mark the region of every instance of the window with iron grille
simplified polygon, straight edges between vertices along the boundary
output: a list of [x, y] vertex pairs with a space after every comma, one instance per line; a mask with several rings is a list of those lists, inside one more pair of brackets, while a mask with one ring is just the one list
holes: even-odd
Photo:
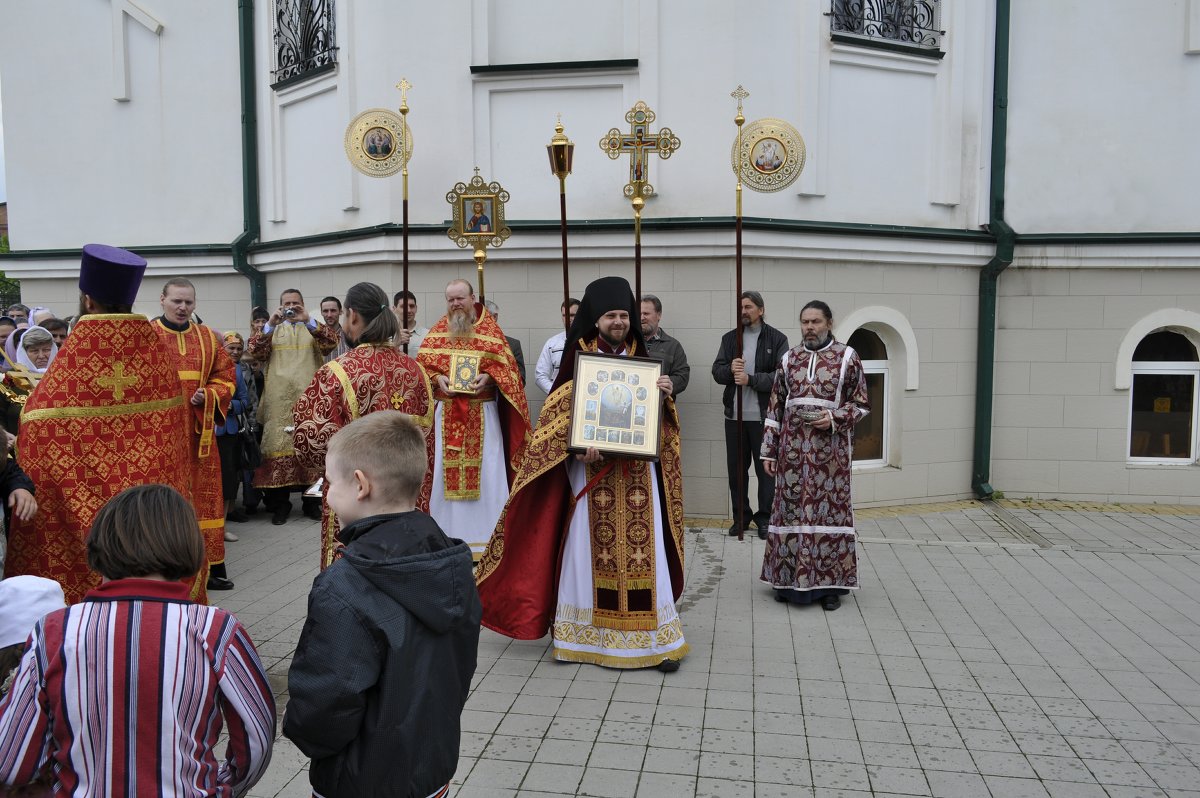
[[836, 41], [901, 50], [940, 58], [944, 54], [940, 48], [944, 31], [940, 29], [940, 0], [832, 0], [830, 15], [831, 21], [831, 37]]
[[334, 25], [334, 0], [276, 0], [274, 35], [275, 67], [273, 88], [279, 88], [331, 70], [335, 68], [337, 52]]

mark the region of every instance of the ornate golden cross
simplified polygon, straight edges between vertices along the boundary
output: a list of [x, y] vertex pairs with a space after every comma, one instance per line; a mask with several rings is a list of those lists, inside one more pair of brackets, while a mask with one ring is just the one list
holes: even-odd
[[666, 159], [681, 146], [681, 140], [668, 128], [664, 127], [653, 133], [649, 127], [656, 117], [655, 113], [641, 100], [624, 116], [631, 127], [627, 135], [614, 127], [599, 142], [601, 148], [613, 161], [626, 153], [630, 154], [630, 179], [624, 190], [625, 196], [635, 199], [653, 195], [654, 190], [648, 181], [648, 155], [656, 152], [661, 159]]
[[731, 97], [737, 100], [738, 106], [738, 112], [741, 113], [742, 109], [742, 101], [750, 96], [750, 93], [744, 89], [742, 85], [739, 84], [735, 90], [731, 93]]
[[113, 390], [113, 399], [120, 402], [124, 397], [125, 390], [132, 387], [140, 382], [140, 378], [133, 375], [126, 376], [124, 362], [116, 362], [113, 367], [113, 373], [109, 376], [96, 378], [95, 382], [103, 388]]
[[406, 115], [408, 111], [407, 100], [407, 90], [412, 89], [412, 84], [409, 83], [406, 78], [402, 78], [400, 82], [395, 86], [401, 93], [401, 102], [399, 110], [402, 115]]

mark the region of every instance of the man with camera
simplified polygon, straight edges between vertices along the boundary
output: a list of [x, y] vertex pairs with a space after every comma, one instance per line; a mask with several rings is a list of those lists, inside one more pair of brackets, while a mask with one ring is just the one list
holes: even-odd
[[[250, 355], [265, 364], [268, 377], [258, 411], [258, 420], [263, 429], [262, 447], [263, 463], [255, 472], [253, 486], [264, 491], [264, 503], [273, 512], [272, 523], [278, 526], [286, 523], [291, 507], [289, 495], [293, 488], [305, 489], [322, 476], [318, 471], [304, 466], [296, 458], [291, 427], [293, 406], [324, 361], [324, 356], [337, 346], [337, 332], [313, 319], [306, 311], [301, 291], [287, 288], [281, 295], [279, 308], [273, 313], [261, 332], [252, 336], [247, 346]], [[320, 498], [302, 498], [304, 512], [309, 518], [321, 519]]]

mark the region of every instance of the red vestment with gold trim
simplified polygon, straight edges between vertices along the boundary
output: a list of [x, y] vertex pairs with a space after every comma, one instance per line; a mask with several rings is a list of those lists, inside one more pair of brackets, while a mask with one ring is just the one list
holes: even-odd
[[[58, 580], [69, 603], [79, 602], [87, 591], [100, 585], [100, 575], [88, 568], [85, 541], [97, 512], [113, 496], [131, 486], [152, 483], [166, 484], [191, 499], [189, 437], [179, 433], [192, 423], [182, 397], [177, 368], [148, 319], [135, 313], [82, 316], [24, 408], [18, 445], [20, 463], [36, 486], [39, 511], [31, 521], [12, 520], [5, 575], [31, 574]], [[206, 602], [203, 571], [193, 581], [192, 599]]]
[[[580, 617], [554, 623], [555, 639], [597, 634], [609, 648], [654, 648], [671, 643], [666, 637], [678, 633], [678, 618], [661, 619], [656, 613], [665, 602], [643, 596], [657, 585], [652, 541], [658, 534], [649, 497], [661, 497], [659, 513], [672, 601], [678, 599], [683, 589], [683, 513], [679, 423], [673, 400], [667, 399], [662, 409], [660, 457], [656, 470], [645, 461], [606, 455], [604, 461], [586, 466], [587, 524], [591, 530], [591, 565], [594, 601]], [[483, 625], [511, 638], [533, 640], [544, 636], [555, 620], [564, 547], [577, 502], [568, 471], [571, 455], [566, 446], [575, 383], [569, 379], [553, 391], [544, 405], [507, 504], [477, 568], [477, 581], [483, 608]], [[668, 655], [622, 658], [561, 653], [556, 645], [556, 657], [623, 667], [641, 667], [686, 654], [686, 646]], [[624, 642], [639, 636], [654, 643], [643, 646]], [[595, 351], [595, 342], [580, 343], [584, 350]]]
[[[429, 379], [417, 361], [387, 343], [378, 345], [363, 344], [320, 368], [293, 407], [294, 431], [293, 435], [296, 458], [306, 468], [323, 474], [329, 439], [339, 430], [361, 416], [380, 410], [397, 410], [410, 415], [426, 429], [432, 424], [434, 403]], [[336, 536], [340, 526], [327, 503], [323, 502], [320, 565], [323, 570], [335, 560], [338, 547]], [[427, 434], [427, 461], [432, 462], [433, 437]], [[427, 511], [427, 503], [417, 507]], [[430, 480], [427, 466], [426, 483]]]
[[[217, 417], [224, 421], [236, 388], [236, 368], [213, 330], [205, 325], [191, 324], [184, 331], [177, 331], [165, 326], [160, 318], [151, 323], [167, 351], [175, 358], [184, 399], [192, 414], [189, 461], [192, 474], [192, 500], [205, 542], [207, 561], [211, 564], [223, 563], [225, 558], [224, 539], [225, 507], [221, 481], [221, 463], [215, 441], [215, 426]], [[198, 389], [204, 392], [204, 405], [193, 405], [190, 400]]]
[[[423, 340], [416, 358], [432, 379], [436, 400], [445, 403], [442, 419], [442, 437], [447, 442], [442, 453], [446, 499], [474, 499], [479, 497], [480, 465], [484, 428], [480, 402], [495, 389], [499, 394], [497, 399], [505, 456], [507, 479], [510, 486], [521, 461], [530, 433], [528, 404], [515, 359], [499, 326], [487, 310], [476, 303], [476, 318], [470, 338], [455, 338], [449, 332], [448, 317], [444, 316], [433, 326]], [[484, 396], [446, 395], [437, 389], [436, 376], [449, 376], [452, 357], [456, 352], [479, 356], [478, 372], [487, 374], [496, 385], [485, 389]]]

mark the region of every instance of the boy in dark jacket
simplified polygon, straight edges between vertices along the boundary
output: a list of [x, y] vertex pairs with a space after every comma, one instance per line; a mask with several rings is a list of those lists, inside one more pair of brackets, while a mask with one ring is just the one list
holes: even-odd
[[337, 432], [330, 441], [326, 459], [327, 502], [342, 523], [340, 559], [316, 577], [309, 598], [308, 616], [288, 676], [290, 698], [284, 717], [284, 734], [312, 759], [310, 779], [315, 795], [325, 798], [392, 796], [420, 798], [444, 795], [457, 766], [460, 737], [460, 716], [476, 666], [481, 607], [475, 585], [469, 545], [446, 536], [432, 518], [414, 508], [427, 465], [425, 436], [411, 417], [391, 410], [368, 414]]

